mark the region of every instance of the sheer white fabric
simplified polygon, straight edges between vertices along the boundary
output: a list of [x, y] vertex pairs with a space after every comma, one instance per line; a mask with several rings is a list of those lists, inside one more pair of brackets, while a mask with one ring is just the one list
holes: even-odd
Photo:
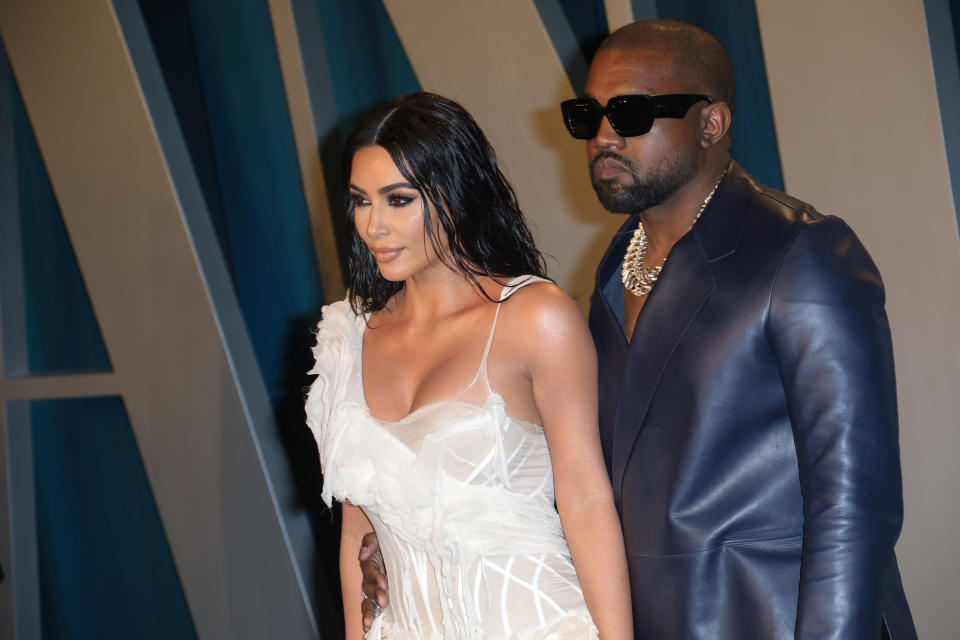
[[[317, 335], [315, 379], [306, 401], [307, 422], [317, 439], [324, 474], [323, 498], [329, 505], [334, 498], [360, 506], [374, 525], [385, 560], [392, 602], [378, 617], [366, 638], [409, 639], [497, 638], [566, 640], [597, 638], [597, 632], [589, 617], [554, 506], [552, 469], [542, 427], [509, 418], [502, 397], [488, 386], [486, 363], [494, 333], [496, 318], [475, 381], [486, 386], [487, 396], [482, 405], [456, 397], [423, 406], [396, 423], [373, 419], [363, 397], [361, 351], [365, 319], [352, 313], [346, 300], [325, 307]], [[502, 293], [503, 299], [539, 278], [525, 277], [513, 280]]]

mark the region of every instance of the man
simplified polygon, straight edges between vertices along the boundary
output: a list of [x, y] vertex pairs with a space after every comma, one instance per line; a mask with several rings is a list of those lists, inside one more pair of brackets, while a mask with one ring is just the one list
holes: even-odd
[[644, 21], [621, 28], [605, 40], [592, 63], [584, 97], [563, 104], [564, 120], [573, 136], [586, 140], [592, 183], [605, 209], [630, 216], [612, 241], [598, 269], [589, 322], [599, 355], [600, 429], [628, 550], [636, 637], [661, 639], [916, 638], [892, 551], [903, 520], [892, 352], [880, 276], [866, 251], [844, 222], [757, 183], [728, 157], [735, 85], [728, 55], [717, 39], [699, 28], [673, 21]]

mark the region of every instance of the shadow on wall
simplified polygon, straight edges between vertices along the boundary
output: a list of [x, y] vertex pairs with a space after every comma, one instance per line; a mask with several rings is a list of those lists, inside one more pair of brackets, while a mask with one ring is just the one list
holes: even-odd
[[584, 313], [589, 305], [588, 297], [593, 290], [596, 269], [611, 239], [626, 217], [609, 213], [600, 205], [590, 183], [585, 141], [572, 139], [562, 124], [559, 103], [568, 98], [566, 82], [558, 81], [552, 105], [536, 111], [530, 115], [530, 124], [537, 140], [544, 148], [550, 149], [559, 169], [564, 199], [570, 203], [574, 218], [596, 229], [589, 239], [579, 238], [573, 239], [571, 244], [577, 248], [567, 255], [553, 256], [554, 260], [573, 265], [572, 277], [569, 284], [571, 291]]
[[320, 317], [308, 315], [294, 318], [290, 323], [286, 343], [284, 369], [286, 394], [275, 403], [275, 414], [281, 440], [286, 451], [297, 492], [309, 517], [316, 547], [315, 564], [308, 578], [312, 580], [311, 591], [327, 601], [318, 603], [317, 622], [322, 638], [344, 637], [339, 571], [340, 509], [338, 502], [329, 509], [321, 498], [323, 481], [319, 455], [313, 434], [305, 425], [304, 400], [314, 377], [306, 373], [314, 365], [311, 347], [315, 345], [314, 329]]
[[345, 200], [347, 189], [347, 177], [343, 163], [343, 150], [350, 133], [363, 115], [374, 107], [371, 105], [354, 111], [339, 119], [338, 123], [319, 141], [319, 148], [327, 192], [328, 205], [336, 237], [337, 249], [345, 284], [349, 286], [348, 258], [351, 250], [350, 229], [346, 214]]

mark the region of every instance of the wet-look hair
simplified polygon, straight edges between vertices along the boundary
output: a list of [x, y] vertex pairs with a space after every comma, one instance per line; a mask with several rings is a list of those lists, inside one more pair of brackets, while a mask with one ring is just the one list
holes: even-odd
[[[499, 281], [526, 274], [546, 277], [544, 259], [534, 243], [513, 189], [499, 168], [494, 151], [472, 116], [456, 102], [433, 93], [421, 91], [396, 98], [377, 107], [363, 117], [348, 139], [343, 157], [346, 192], [345, 202], [351, 245], [348, 263], [352, 305], [355, 312], [371, 313], [382, 309], [391, 297], [403, 289], [403, 282], [393, 282], [383, 278], [371, 253], [358, 234], [354, 224], [354, 205], [349, 189], [353, 157], [362, 148], [378, 145], [388, 152], [400, 173], [421, 195], [426, 236], [443, 262], [469, 279], [489, 298], [480, 286], [477, 276], [490, 276]], [[431, 221], [427, 201], [436, 214]]]

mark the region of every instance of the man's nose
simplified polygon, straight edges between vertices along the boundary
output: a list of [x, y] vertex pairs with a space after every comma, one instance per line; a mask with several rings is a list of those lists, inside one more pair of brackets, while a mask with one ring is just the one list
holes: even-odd
[[597, 147], [605, 148], [609, 147], [622, 148], [625, 144], [625, 138], [616, 132], [610, 124], [606, 114], [602, 118], [595, 137], [593, 141]]

